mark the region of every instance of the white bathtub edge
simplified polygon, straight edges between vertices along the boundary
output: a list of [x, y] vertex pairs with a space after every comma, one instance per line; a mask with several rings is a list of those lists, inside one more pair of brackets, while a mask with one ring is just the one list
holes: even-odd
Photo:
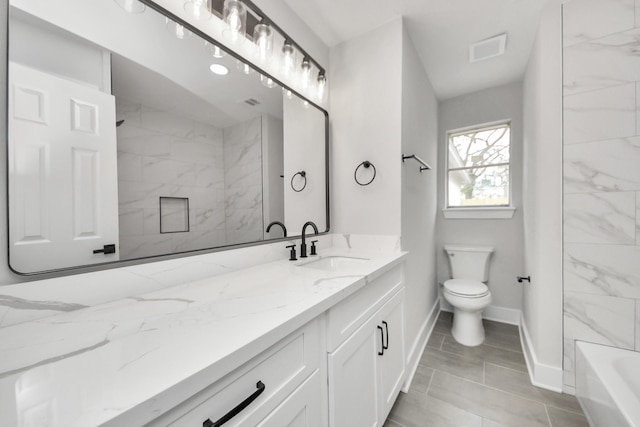
[[576, 341], [576, 396], [589, 420], [595, 426], [613, 425], [618, 426], [640, 427], [640, 412], [638, 403], [640, 398], [628, 384], [614, 366], [619, 361], [630, 357], [635, 359], [636, 363], [640, 363], [640, 353], [630, 349], [624, 349], [606, 345], [580, 341]]
[[562, 367], [558, 367], [545, 364], [539, 362], [535, 353], [535, 350], [531, 342], [530, 336], [523, 317], [521, 316], [519, 327], [521, 344], [523, 351], [531, 383], [535, 386], [556, 392], [563, 393], [563, 372]]

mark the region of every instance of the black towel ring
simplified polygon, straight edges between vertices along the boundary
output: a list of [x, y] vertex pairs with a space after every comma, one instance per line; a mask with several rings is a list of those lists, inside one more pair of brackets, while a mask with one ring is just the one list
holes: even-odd
[[[291, 186], [294, 192], [299, 192], [303, 191], [306, 187], [307, 183], [306, 172], [304, 171], [300, 171], [293, 175], [291, 181]], [[302, 187], [298, 189], [296, 189], [293, 183], [294, 180], [296, 176], [298, 176], [299, 175], [304, 179], [304, 183]]]
[[[363, 161], [363, 162], [359, 164], [356, 168], [354, 172], [354, 178], [357, 184], [361, 186], [366, 186], [370, 184], [374, 181], [377, 172], [375, 167], [371, 162], [367, 161]], [[357, 173], [361, 166], [365, 166], [363, 167], [367, 169], [367, 168], [372, 167], [373, 169], [373, 176], [368, 182], [364, 183], [360, 182], [357, 177]]]

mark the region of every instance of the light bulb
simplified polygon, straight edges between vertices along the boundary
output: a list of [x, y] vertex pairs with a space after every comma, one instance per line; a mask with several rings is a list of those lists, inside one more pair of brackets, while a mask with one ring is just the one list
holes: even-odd
[[294, 65], [295, 61], [295, 50], [292, 45], [290, 41], [286, 40], [282, 48], [283, 60], [282, 65], [283, 63], [283, 71], [286, 76], [290, 75]]
[[301, 79], [302, 88], [305, 89], [309, 86], [310, 82], [311, 67], [310, 62], [308, 58], [304, 58], [301, 65], [302, 72]]
[[210, 0], [189, 0], [184, 3], [184, 8], [187, 13], [191, 16], [197, 20], [202, 21], [207, 20], [211, 17], [211, 13]]
[[223, 19], [228, 25], [228, 30], [223, 32], [223, 34], [228, 35], [232, 41], [237, 42], [244, 36], [246, 19], [246, 8], [239, 0], [225, 0], [223, 11]]
[[182, 25], [177, 23], [173, 21], [168, 18], [165, 18], [167, 30], [177, 38], [181, 40], [189, 37], [192, 33]]
[[129, 13], [134, 14], [139, 14], [145, 11], [146, 6], [137, 0], [114, 0], [116, 4]]
[[237, 69], [243, 73], [243, 74], [248, 75], [252, 73], [254, 71], [253, 70], [250, 65], [239, 60], [238, 60], [236, 64]]
[[253, 39], [257, 46], [258, 58], [260, 61], [265, 62], [270, 59], [271, 59], [272, 49], [273, 32], [270, 26], [266, 24], [260, 23], [254, 27]]
[[273, 88], [277, 86], [277, 83], [273, 81], [273, 79], [269, 77], [264, 75], [260, 75], [260, 79], [262, 84], [266, 87], [271, 88]]
[[210, 47], [210, 51], [213, 57], [216, 58], [223, 58], [225, 55], [225, 53], [219, 46], [215, 45], [211, 45]]
[[293, 92], [290, 90], [283, 87], [282, 90], [284, 96], [288, 99], [292, 99], [293, 97]]
[[318, 74], [317, 83], [317, 96], [320, 101], [323, 101], [325, 93], [327, 80], [325, 75], [322, 71]]

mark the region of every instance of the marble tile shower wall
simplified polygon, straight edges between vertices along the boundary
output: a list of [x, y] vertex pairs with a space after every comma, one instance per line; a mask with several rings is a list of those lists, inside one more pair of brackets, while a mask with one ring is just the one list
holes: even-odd
[[[117, 120], [126, 120], [117, 130], [118, 148], [119, 214], [121, 260], [181, 251], [199, 249], [226, 244], [224, 198], [223, 131], [213, 126], [118, 98], [116, 104]], [[189, 232], [169, 233], [160, 234], [160, 220], [159, 197], [189, 197]]]
[[640, 0], [574, 0], [563, 4], [564, 162], [564, 381], [566, 386], [575, 387], [575, 340], [582, 340], [640, 351], [640, 56]]
[[224, 160], [226, 235], [227, 243], [239, 243], [262, 240], [264, 227], [263, 220], [262, 156], [262, 117], [258, 116], [243, 123], [225, 128], [223, 133], [224, 137]]

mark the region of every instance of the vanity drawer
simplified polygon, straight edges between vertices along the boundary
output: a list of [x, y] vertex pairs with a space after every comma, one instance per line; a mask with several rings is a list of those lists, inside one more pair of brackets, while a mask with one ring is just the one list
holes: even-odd
[[203, 422], [209, 418], [214, 423], [258, 390], [257, 384], [260, 380], [264, 385], [264, 391], [252, 402], [225, 424], [225, 426], [253, 426], [273, 410], [308, 377], [319, 368], [320, 356], [323, 352], [320, 331], [320, 321], [316, 319], [270, 348], [217, 382], [155, 421], [152, 425], [190, 426], [203, 426]]
[[351, 296], [330, 309], [327, 316], [327, 351], [332, 352], [354, 332], [404, 284], [404, 264], [400, 264], [382, 275]]

